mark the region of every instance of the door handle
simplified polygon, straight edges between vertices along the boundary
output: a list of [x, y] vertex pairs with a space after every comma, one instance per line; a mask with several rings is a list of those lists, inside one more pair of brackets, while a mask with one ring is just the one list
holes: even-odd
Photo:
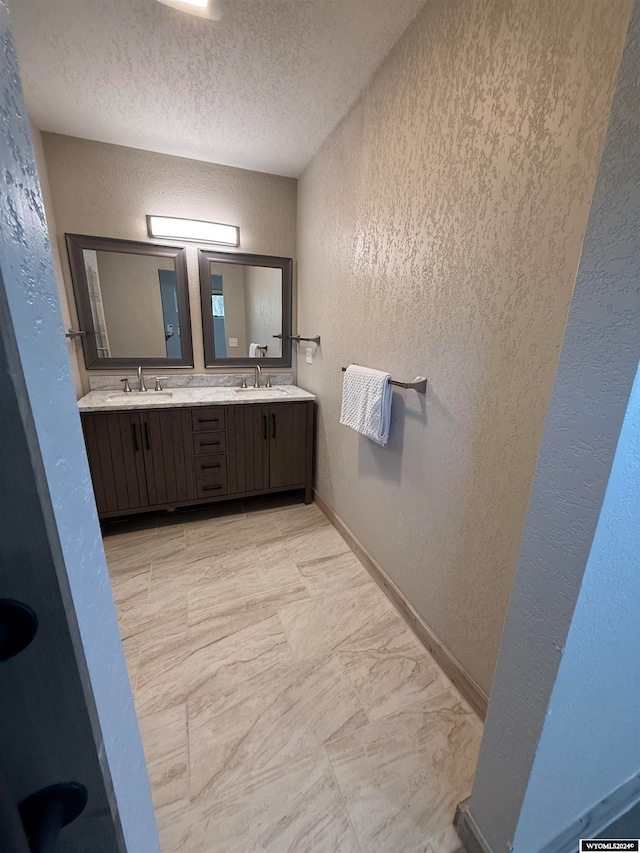
[[137, 425], [134, 423], [131, 424], [132, 432], [132, 436], [134, 449], [135, 453], [139, 451], [139, 447], [137, 435]]
[[145, 439], [146, 449], [149, 450], [151, 449], [150, 437], [149, 432], [149, 427], [147, 422], [144, 422], [144, 429]]
[[217, 468], [223, 467], [221, 462], [214, 462], [216, 463], [202, 464], [201, 465], [201, 470]]
[[263, 439], [266, 440], [267, 438], [267, 415], [263, 413]]
[[214, 417], [216, 418], [199, 418], [198, 421], [200, 423], [219, 422], [220, 418], [218, 417]]
[[272, 438], [275, 439], [276, 437], [276, 418], [275, 414], [272, 414]]
[[223, 488], [222, 484], [216, 484], [218, 485], [204, 486], [202, 487], [202, 491], [204, 491], [219, 490]]
[[201, 447], [203, 446], [207, 446], [220, 445], [220, 440], [217, 440], [213, 441], [200, 441], [199, 443]]

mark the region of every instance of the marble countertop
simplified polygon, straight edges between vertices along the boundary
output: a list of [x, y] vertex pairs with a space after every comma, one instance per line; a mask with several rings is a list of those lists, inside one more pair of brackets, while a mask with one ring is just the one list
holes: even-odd
[[280, 385], [270, 388], [263, 387], [259, 389], [232, 387], [169, 388], [159, 392], [154, 391], [126, 393], [112, 389], [93, 390], [78, 401], [78, 407], [81, 412], [127, 411], [143, 409], [193, 407], [221, 404], [261, 404], [277, 402], [309, 401], [317, 399], [314, 395], [294, 385]]

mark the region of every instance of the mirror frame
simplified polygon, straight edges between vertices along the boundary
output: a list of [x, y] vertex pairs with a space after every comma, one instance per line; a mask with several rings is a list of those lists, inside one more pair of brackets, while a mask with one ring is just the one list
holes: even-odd
[[[254, 367], [257, 363], [262, 367], [291, 367], [292, 295], [292, 259], [279, 257], [232, 252], [218, 252], [200, 248], [198, 253], [205, 367]], [[266, 357], [258, 359], [246, 357], [216, 358], [215, 353], [213, 319], [210, 309], [211, 301], [210, 262], [240, 265], [270, 267], [282, 270], [282, 357]]]
[[[84, 333], [82, 341], [86, 370], [95, 370], [122, 368], [134, 368], [138, 366], [163, 368], [170, 367], [194, 367], [193, 350], [187, 275], [186, 248], [134, 241], [73, 234], [65, 234], [74, 293], [80, 328]], [[181, 357], [118, 357], [98, 358], [94, 323], [91, 308], [83, 253], [85, 249], [99, 251], [109, 251], [174, 259], [175, 267], [178, 310], [180, 321]]]

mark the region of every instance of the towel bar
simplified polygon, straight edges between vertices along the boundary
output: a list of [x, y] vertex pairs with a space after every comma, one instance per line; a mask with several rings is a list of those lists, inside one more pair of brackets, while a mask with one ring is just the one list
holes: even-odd
[[[317, 335], [312, 337], [304, 337], [297, 334], [288, 336], [291, 340], [297, 342], [304, 341], [316, 343], [319, 346], [321, 342], [321, 336]], [[273, 335], [272, 337], [281, 339], [284, 337], [282, 334]]]
[[[427, 379], [423, 377], [417, 377], [413, 382], [403, 382], [392, 379], [390, 379], [390, 384], [396, 386], [407, 389], [415, 390], [419, 393], [425, 394], [427, 386]], [[347, 367], [342, 367], [342, 372], [346, 371]]]

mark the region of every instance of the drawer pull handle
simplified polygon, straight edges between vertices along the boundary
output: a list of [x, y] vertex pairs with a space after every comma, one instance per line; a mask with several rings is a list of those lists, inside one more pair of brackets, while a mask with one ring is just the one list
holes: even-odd
[[224, 487], [220, 484], [216, 484], [218, 485], [206, 486], [202, 486], [202, 491], [206, 491], [219, 490], [223, 488]]
[[218, 462], [214, 463], [204, 464], [199, 465], [202, 470], [207, 469], [218, 468], [222, 467], [222, 463]]
[[221, 442], [218, 440], [216, 441], [200, 441], [200, 446], [220, 445]]
[[135, 453], [139, 451], [139, 446], [137, 436], [137, 425], [134, 423], [131, 424], [132, 430], [132, 434], [134, 449]]
[[216, 418], [207, 418], [209, 419], [203, 418], [199, 418], [198, 422], [200, 423], [219, 422], [220, 418], [218, 417], [214, 417]]

